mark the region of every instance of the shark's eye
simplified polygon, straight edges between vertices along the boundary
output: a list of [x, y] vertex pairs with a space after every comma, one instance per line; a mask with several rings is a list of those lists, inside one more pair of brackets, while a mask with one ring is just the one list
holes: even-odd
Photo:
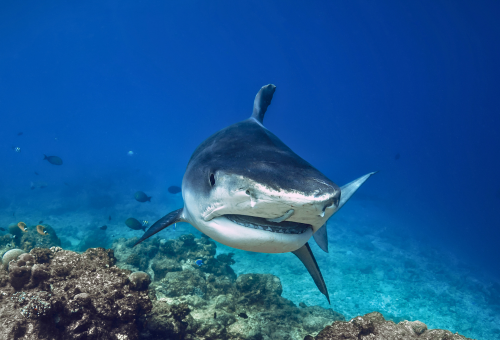
[[210, 185], [213, 187], [215, 184], [215, 178], [213, 173], [211, 173], [209, 179]]

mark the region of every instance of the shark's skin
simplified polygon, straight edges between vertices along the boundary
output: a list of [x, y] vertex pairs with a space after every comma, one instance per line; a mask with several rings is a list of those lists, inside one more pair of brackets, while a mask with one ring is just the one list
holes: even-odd
[[270, 84], [262, 87], [255, 98], [253, 114], [250, 118], [222, 129], [202, 142], [191, 156], [182, 183], [183, 208], [170, 213], [151, 226], [137, 244], [175, 222], [188, 222], [201, 232], [219, 242], [231, 247], [254, 252], [277, 253], [293, 252], [305, 265], [321, 292], [329, 299], [325, 283], [307, 241], [314, 235], [318, 244], [323, 250], [329, 251], [325, 224], [332, 215], [339, 210], [364, 181], [374, 173], [366, 175], [341, 188], [291, 150], [263, 125], [263, 119], [274, 93], [276, 87]]

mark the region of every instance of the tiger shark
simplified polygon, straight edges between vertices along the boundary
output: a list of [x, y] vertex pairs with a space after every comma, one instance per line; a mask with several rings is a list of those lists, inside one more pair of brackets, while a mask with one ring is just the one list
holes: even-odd
[[255, 97], [253, 111], [250, 118], [222, 129], [209, 137], [197, 147], [189, 160], [182, 184], [183, 208], [171, 212], [154, 223], [137, 242], [136, 245], [174, 223], [187, 222], [212, 239], [231, 247], [248, 251], [270, 253], [281, 253], [292, 252], [302, 261], [322, 294], [330, 301], [326, 285], [308, 242], [312, 236], [321, 249], [328, 252], [327, 228], [326, 223], [349, 199], [354, 193], [374, 172], [368, 174], [340, 187], [296, 154], [262, 124], [277, 86], [270, 84], [262, 87]]

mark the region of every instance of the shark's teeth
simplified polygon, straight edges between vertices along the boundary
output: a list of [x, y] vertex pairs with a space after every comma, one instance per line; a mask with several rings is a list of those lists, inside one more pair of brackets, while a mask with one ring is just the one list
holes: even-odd
[[201, 213], [201, 217], [206, 221], [208, 221], [216, 217], [215, 212], [223, 208], [225, 206], [221, 203], [215, 202], [205, 208], [205, 210]]
[[312, 227], [310, 225], [294, 222], [284, 222], [280, 223], [267, 221], [266, 219], [252, 216], [227, 214], [229, 215], [222, 215], [229, 220], [239, 225], [250, 228], [266, 231], [285, 234], [301, 234]]
[[267, 219], [267, 221], [272, 222], [279, 223], [287, 219], [293, 215], [294, 213], [294, 209], [290, 209], [283, 215], [279, 217], [272, 219]]

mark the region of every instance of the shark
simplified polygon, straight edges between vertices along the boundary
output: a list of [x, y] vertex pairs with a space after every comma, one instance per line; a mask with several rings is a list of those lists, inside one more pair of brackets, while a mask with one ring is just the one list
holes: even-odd
[[230, 247], [253, 252], [274, 253], [294, 253], [305, 266], [319, 290], [330, 303], [329, 294], [323, 277], [308, 242], [312, 237], [323, 251], [328, 252], [327, 222], [374, 172], [369, 173], [341, 187], [337, 185], [299, 156], [263, 125], [264, 118], [276, 89], [276, 85], [268, 84], [260, 89], [255, 98], [252, 115], [247, 119], [224, 128], [206, 139], [194, 151], [188, 163], [182, 182], [183, 207], [169, 213], [154, 223], [135, 244], [136, 245], [171, 225], [180, 222], [186, 222], [214, 240]]

